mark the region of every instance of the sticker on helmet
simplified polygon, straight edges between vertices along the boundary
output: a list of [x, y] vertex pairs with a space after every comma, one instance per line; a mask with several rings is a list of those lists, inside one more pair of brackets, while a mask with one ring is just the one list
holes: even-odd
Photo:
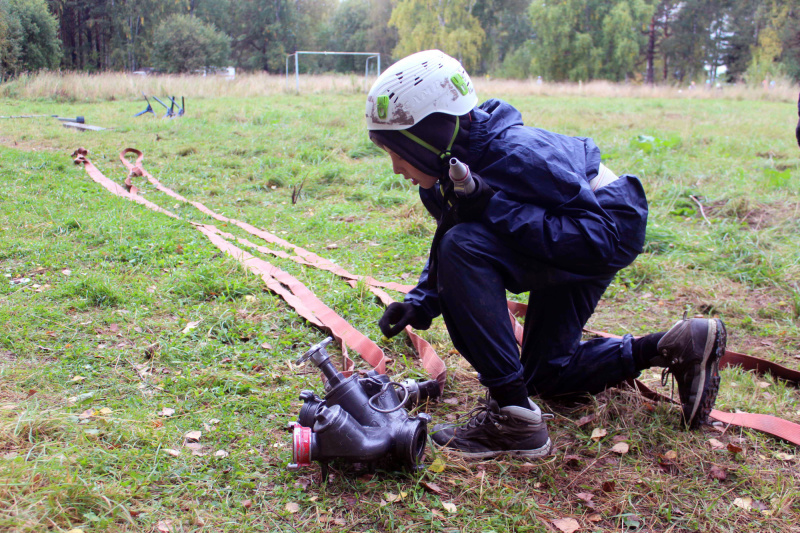
[[377, 110], [379, 119], [384, 120], [388, 117], [389, 100], [389, 95], [379, 95], [377, 98]]
[[467, 95], [469, 93], [467, 84], [463, 78], [460, 74], [456, 73], [450, 79], [454, 85], [462, 95]]

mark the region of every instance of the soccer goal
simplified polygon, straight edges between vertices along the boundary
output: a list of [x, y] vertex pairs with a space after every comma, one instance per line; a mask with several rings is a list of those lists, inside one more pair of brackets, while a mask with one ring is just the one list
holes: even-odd
[[381, 62], [380, 53], [354, 52], [311, 51], [298, 51], [291, 54], [287, 54], [286, 59], [286, 88], [289, 89], [289, 71], [291, 58], [293, 58], [294, 66], [294, 72], [296, 84], [296, 91], [299, 92], [299, 57], [302, 55], [334, 55], [361, 56], [365, 57], [365, 82], [369, 75], [371, 60], [375, 59], [374, 63], [376, 71], [376, 76], [381, 74]]

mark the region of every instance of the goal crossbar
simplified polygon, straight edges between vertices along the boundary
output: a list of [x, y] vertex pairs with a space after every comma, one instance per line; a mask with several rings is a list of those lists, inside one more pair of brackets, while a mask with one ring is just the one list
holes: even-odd
[[290, 58], [294, 57], [294, 69], [296, 84], [296, 91], [299, 92], [299, 55], [338, 55], [361, 56], [365, 57], [365, 81], [368, 75], [370, 63], [372, 59], [376, 60], [377, 75], [380, 75], [381, 69], [381, 62], [380, 53], [372, 52], [346, 52], [324, 51], [297, 51], [294, 53], [286, 55], [286, 84], [287, 90], [289, 85], [289, 68]]

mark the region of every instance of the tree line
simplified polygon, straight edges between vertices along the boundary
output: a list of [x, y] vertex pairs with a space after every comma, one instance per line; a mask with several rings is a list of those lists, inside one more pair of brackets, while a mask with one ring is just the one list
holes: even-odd
[[[90, 72], [153, 69], [165, 72], [188, 72], [207, 67], [230, 66], [253, 71], [282, 72], [287, 54], [301, 49], [381, 53], [384, 64], [421, 49], [438, 48], [460, 59], [472, 74], [517, 78], [539, 77], [547, 81], [631, 80], [651, 83], [727, 82], [787, 78], [800, 82], [800, 0], [214, 0], [0, 0], [0, 79], [39, 69], [59, 69]], [[364, 58], [308, 56], [300, 65], [303, 72], [364, 71]]]

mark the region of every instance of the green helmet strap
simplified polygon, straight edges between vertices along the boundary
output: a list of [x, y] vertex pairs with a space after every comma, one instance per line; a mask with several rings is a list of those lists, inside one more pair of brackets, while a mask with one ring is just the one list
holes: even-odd
[[458, 116], [456, 116], [456, 122], [453, 134], [447, 148], [443, 151], [439, 150], [430, 144], [406, 130], [399, 130], [399, 132], [408, 138], [439, 156], [440, 159], [448, 161], [451, 155], [451, 150], [460, 128], [460, 120]]

